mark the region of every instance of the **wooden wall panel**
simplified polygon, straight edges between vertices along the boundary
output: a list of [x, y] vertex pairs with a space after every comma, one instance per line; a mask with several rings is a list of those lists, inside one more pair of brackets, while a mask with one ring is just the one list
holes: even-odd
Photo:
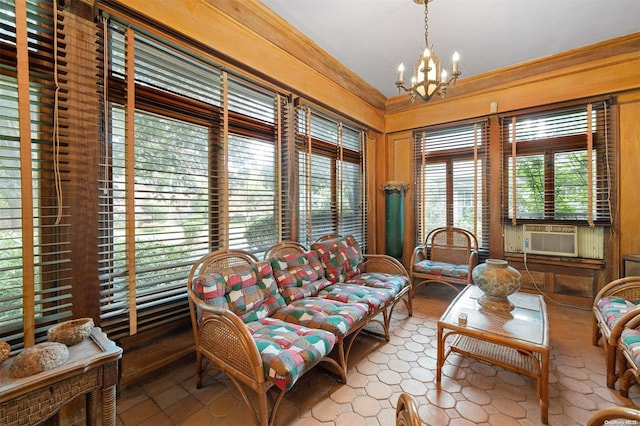
[[382, 189], [385, 183], [391, 181], [398, 181], [403, 182], [407, 186], [407, 190], [404, 201], [404, 224], [403, 249], [402, 262], [407, 266], [409, 262], [413, 248], [414, 217], [413, 212], [413, 191], [412, 148], [412, 131], [393, 134], [387, 136], [385, 161], [388, 172], [385, 180], [381, 184], [378, 196], [383, 207], [378, 224], [379, 222], [382, 226], [377, 230], [381, 235], [379, 239], [383, 242], [379, 248], [380, 254], [385, 252], [385, 242], [386, 202], [384, 189]]
[[619, 209], [620, 231], [620, 255], [640, 253], [640, 191], [638, 191], [638, 184], [640, 180], [640, 174], [638, 170], [640, 166], [640, 91], [619, 98], [620, 122], [620, 203]]

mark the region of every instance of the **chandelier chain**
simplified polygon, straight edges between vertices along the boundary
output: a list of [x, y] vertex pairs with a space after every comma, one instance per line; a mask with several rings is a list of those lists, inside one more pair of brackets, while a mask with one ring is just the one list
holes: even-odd
[[428, 43], [428, 5], [429, 1], [425, 0], [424, 24], [425, 24], [425, 48], [429, 50], [430, 47]]

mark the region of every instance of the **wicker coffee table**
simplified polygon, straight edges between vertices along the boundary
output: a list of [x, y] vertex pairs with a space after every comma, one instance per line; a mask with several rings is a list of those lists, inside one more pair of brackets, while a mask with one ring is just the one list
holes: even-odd
[[[509, 297], [516, 308], [509, 313], [497, 313], [486, 310], [479, 305], [477, 300], [482, 294], [481, 290], [473, 285], [469, 285], [452, 302], [438, 322], [437, 368], [436, 379], [438, 386], [440, 386], [443, 365], [449, 354], [453, 352], [472, 357], [536, 379], [537, 383], [537, 394], [541, 407], [541, 422], [548, 425], [548, 376], [549, 354], [548, 323], [546, 305], [542, 296], [522, 293], [517, 293]], [[460, 314], [467, 314], [466, 325]]]

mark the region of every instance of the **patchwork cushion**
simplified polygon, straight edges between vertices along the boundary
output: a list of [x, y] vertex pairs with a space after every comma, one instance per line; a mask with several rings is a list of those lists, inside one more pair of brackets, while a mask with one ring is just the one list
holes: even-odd
[[369, 309], [367, 305], [360, 303], [353, 303], [347, 304], [337, 301], [315, 297], [309, 297], [304, 299], [294, 301], [281, 308], [273, 314], [273, 317], [287, 322], [312, 328], [325, 330], [333, 333], [340, 339], [349, 334], [355, 325], [365, 318]]
[[468, 276], [468, 265], [464, 264], [459, 265], [442, 262], [428, 260], [424, 260], [414, 264], [414, 271], [416, 272], [445, 277], [460, 279], [466, 279]]
[[257, 284], [257, 271], [254, 265], [246, 265], [248, 266], [232, 267], [220, 270], [219, 272], [226, 282], [226, 286], [225, 295], [231, 311], [238, 315], [241, 315], [257, 306], [262, 300], [262, 293]]
[[377, 272], [366, 272], [358, 275], [347, 281], [347, 283], [356, 284], [374, 288], [392, 290], [395, 297], [401, 290], [409, 285], [409, 277], [402, 275]]
[[241, 315], [241, 317], [245, 323], [248, 322], [271, 316], [275, 311], [285, 305], [285, 301], [280, 293], [269, 262], [259, 262], [254, 265], [256, 272], [257, 286], [261, 293], [261, 302], [255, 305], [253, 309]]
[[286, 301], [300, 300], [300, 299], [316, 295], [318, 291], [331, 283], [318, 273], [319, 268], [310, 264], [307, 255], [293, 253], [283, 256], [273, 257], [270, 262], [273, 269], [277, 284], [279, 286]]
[[309, 328], [284, 322], [273, 318], [264, 318], [257, 321], [249, 322], [247, 326], [255, 341], [262, 360], [265, 374], [281, 390], [289, 390], [302, 374], [318, 363], [321, 359], [331, 351], [336, 341], [335, 335], [327, 331]]
[[318, 255], [319, 259], [322, 263], [325, 270], [325, 277], [332, 283], [343, 281], [343, 270], [337, 248], [337, 239], [332, 239], [330, 240], [313, 243], [312, 248]]
[[338, 283], [327, 287], [318, 293], [319, 297], [346, 303], [366, 303], [372, 312], [387, 304], [395, 295], [393, 291], [388, 289], [368, 287], [356, 284]]
[[640, 306], [640, 298], [625, 299], [618, 296], [607, 296], [609, 297], [604, 297], [598, 301], [597, 306], [604, 318], [610, 330], [619, 319], [631, 310]]
[[214, 273], [195, 277], [192, 283], [194, 291], [207, 304], [231, 310], [246, 323], [270, 316], [274, 312], [286, 303], [279, 293], [269, 262], [261, 262], [254, 265], [227, 268]]
[[229, 308], [225, 295], [226, 283], [223, 277], [218, 273], [212, 273], [210, 274], [202, 275], [194, 277], [192, 281], [192, 289], [201, 300], [210, 305], [226, 309]]
[[305, 256], [310, 266], [313, 267], [319, 278], [320, 277], [324, 277], [325, 273], [324, 266], [320, 260], [317, 251], [311, 250], [304, 253], [304, 257]]
[[363, 257], [356, 240], [352, 235], [350, 235], [342, 239], [338, 239], [337, 248], [344, 275], [344, 279], [348, 280], [361, 273], [359, 266], [362, 263]]
[[359, 268], [363, 258], [357, 242], [353, 236], [349, 236], [330, 239], [323, 241], [314, 243], [311, 249], [316, 251], [320, 260], [324, 265], [326, 277], [333, 283], [339, 282], [343, 282], [357, 275], [361, 272]]
[[621, 341], [626, 351], [630, 354], [632, 358], [635, 362], [636, 366], [640, 366], [640, 330], [636, 329], [625, 328], [622, 332], [621, 337]]

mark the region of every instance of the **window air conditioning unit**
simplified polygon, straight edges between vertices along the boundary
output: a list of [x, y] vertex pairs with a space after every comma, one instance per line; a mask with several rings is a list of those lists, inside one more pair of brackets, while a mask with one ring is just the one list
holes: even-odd
[[523, 227], [523, 252], [525, 253], [573, 257], [578, 256], [577, 231], [577, 227], [572, 225], [531, 224], [525, 224]]

